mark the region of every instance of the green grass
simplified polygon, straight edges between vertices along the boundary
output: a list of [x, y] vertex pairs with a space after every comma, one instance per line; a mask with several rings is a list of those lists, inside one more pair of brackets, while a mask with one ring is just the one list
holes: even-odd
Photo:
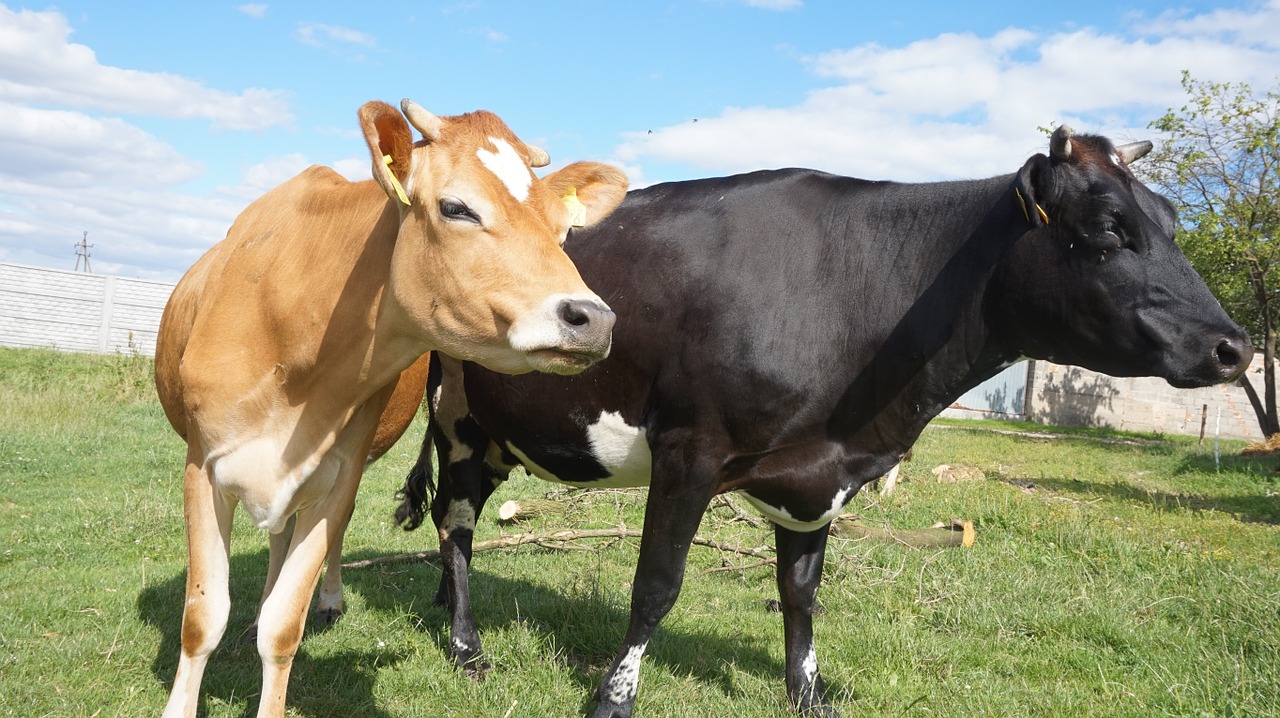
[[[1244, 459], [1238, 443], [1223, 443], [1221, 467], [1192, 439], [990, 422], [947, 422], [926, 431], [892, 496], [858, 495], [848, 507], [867, 521], [914, 529], [954, 517], [975, 521], [978, 541], [973, 549], [916, 550], [884, 543], [831, 541], [816, 623], [819, 655], [837, 707], [850, 716], [1280, 716], [1280, 489], [1275, 460]], [[0, 349], [0, 716], [134, 716], [160, 713], [177, 661], [185, 563], [180, 477], [184, 449], [152, 396], [149, 359]], [[447, 614], [431, 603], [440, 572], [431, 564], [399, 563], [346, 572], [348, 611], [333, 628], [308, 630], [293, 670], [289, 699], [290, 714], [306, 716], [580, 716], [624, 632], [637, 543], [627, 539], [559, 551], [530, 546], [476, 555], [472, 599], [494, 669], [485, 682], [471, 682], [448, 667]], [[755, 560], [695, 546], [682, 598], [655, 636], [645, 658], [637, 716], [786, 716], [780, 617], [763, 607], [776, 594], [771, 567], [713, 571]], [[232, 540], [232, 623], [205, 676], [202, 716], [252, 716], [261, 678], [256, 650], [238, 635], [251, 622], [266, 569], [266, 538], [240, 515]], [[434, 532], [406, 533], [391, 525], [394, 492], [414, 458], [423, 427], [417, 423], [402, 442], [367, 472], [346, 544], [347, 560], [434, 548]], [[640, 526], [643, 492], [566, 493], [535, 480], [512, 480], [494, 500], [556, 492], [575, 506], [571, 521], [552, 519], [523, 528]], [[717, 507], [701, 531], [742, 547], [771, 544], [770, 534]], [[929, 470], [941, 463], [977, 466], [987, 480], [938, 484]], [[479, 539], [520, 530], [483, 520]]]

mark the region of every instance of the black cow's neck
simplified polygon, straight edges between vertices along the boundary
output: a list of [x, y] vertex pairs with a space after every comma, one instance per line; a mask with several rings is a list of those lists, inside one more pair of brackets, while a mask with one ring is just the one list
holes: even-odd
[[[888, 196], [885, 201], [911, 203], [917, 195], [929, 197], [928, 209], [904, 207], [922, 220], [901, 238], [902, 252], [911, 253], [910, 271], [904, 274], [899, 263], [897, 276], [884, 277], [885, 306], [899, 307], [901, 311], [879, 320], [884, 341], [856, 359], [853, 377], [836, 405], [827, 429], [830, 437], [878, 454], [897, 454], [907, 450], [928, 423], [966, 391], [997, 372], [1014, 357], [993, 338], [982, 313], [991, 277], [1013, 242], [1030, 227], [1015, 205], [1011, 176], [985, 180], [927, 185], [900, 185], [901, 196]], [[938, 221], [930, 222], [920, 212], [927, 212]]]

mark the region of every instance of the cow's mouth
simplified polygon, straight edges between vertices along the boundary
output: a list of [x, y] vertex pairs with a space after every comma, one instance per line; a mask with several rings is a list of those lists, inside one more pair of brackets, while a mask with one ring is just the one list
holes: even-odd
[[579, 351], [555, 348], [544, 348], [527, 352], [539, 371], [558, 374], [576, 374], [586, 369], [607, 356], [607, 351], [603, 356], [600, 352]]

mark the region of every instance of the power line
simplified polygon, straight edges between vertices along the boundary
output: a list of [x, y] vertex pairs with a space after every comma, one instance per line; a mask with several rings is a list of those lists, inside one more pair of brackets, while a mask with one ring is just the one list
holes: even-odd
[[87, 243], [87, 231], [84, 231], [81, 242], [75, 244], [77, 258], [75, 271], [80, 271], [81, 259], [83, 257], [84, 271], [87, 273], [92, 273], [90, 265], [90, 255], [89, 251], [94, 245]]

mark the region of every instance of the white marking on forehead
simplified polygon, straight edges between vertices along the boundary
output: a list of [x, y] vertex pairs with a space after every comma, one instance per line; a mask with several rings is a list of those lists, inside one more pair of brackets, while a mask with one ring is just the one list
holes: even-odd
[[534, 177], [530, 169], [512, 146], [504, 140], [490, 137], [490, 141], [497, 149], [496, 153], [479, 147], [476, 153], [481, 162], [502, 181], [517, 201], [524, 202], [528, 197]]
[[838, 489], [834, 494], [830, 508], [813, 521], [801, 521], [792, 516], [784, 507], [776, 507], [763, 502], [744, 491], [739, 493], [768, 519], [786, 528], [796, 531], [807, 532], [817, 530], [837, 517], [855, 490], [852, 487]]

